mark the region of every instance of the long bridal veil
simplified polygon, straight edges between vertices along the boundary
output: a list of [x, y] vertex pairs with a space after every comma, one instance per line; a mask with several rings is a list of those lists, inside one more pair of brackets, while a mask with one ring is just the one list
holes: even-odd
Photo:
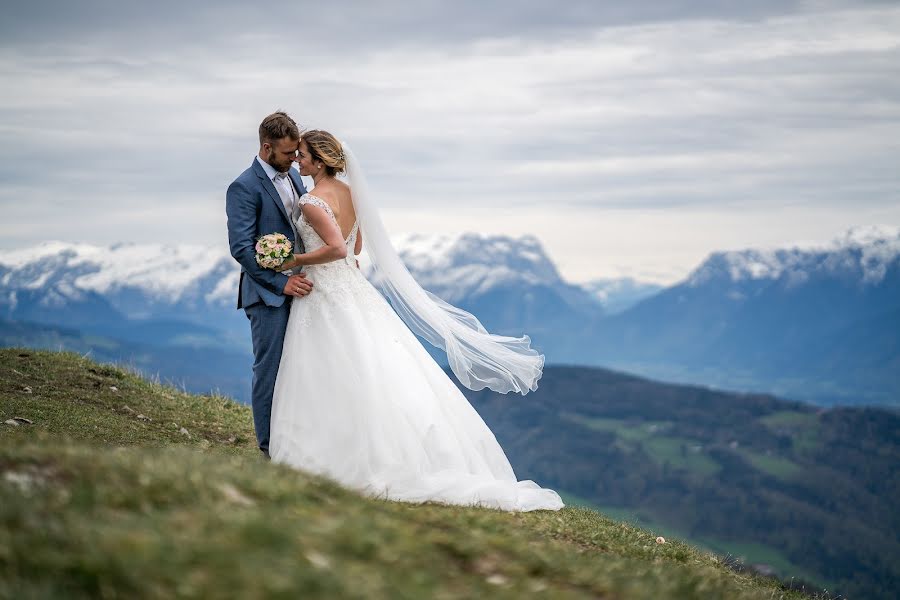
[[370, 258], [382, 291], [404, 323], [415, 333], [446, 352], [451, 369], [462, 384], [473, 390], [488, 388], [501, 393], [518, 392], [524, 395], [535, 390], [542, 373], [545, 357], [530, 347], [530, 338], [526, 336], [515, 338], [488, 333], [475, 316], [446, 302], [419, 286], [400, 259], [390, 240], [357, 159], [347, 144], [342, 142], [353, 203], [366, 250]]

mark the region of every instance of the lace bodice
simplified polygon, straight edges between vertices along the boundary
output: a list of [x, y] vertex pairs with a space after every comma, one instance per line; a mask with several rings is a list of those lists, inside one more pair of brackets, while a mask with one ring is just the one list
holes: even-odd
[[[358, 222], [353, 225], [349, 235], [345, 241], [347, 252], [346, 258], [327, 263], [305, 266], [302, 272], [314, 285], [314, 291], [307, 296], [295, 300], [292, 304], [292, 318], [298, 327], [305, 327], [318, 315], [327, 314], [331, 306], [351, 304], [359, 305], [365, 314], [376, 309], [377, 305], [385, 301], [356, 266], [356, 258], [354, 249], [358, 235]], [[307, 193], [301, 197], [293, 215], [298, 234], [303, 242], [305, 251], [310, 252], [322, 247], [326, 244], [303, 215], [301, 208], [303, 204], [312, 204], [322, 208], [337, 225], [337, 221], [331, 207], [322, 199]]]
[[[327, 202], [312, 194], [307, 193], [300, 197], [293, 216], [297, 231], [301, 238], [306, 252], [310, 252], [320, 248], [326, 244], [312, 226], [305, 218], [302, 212], [302, 205], [311, 204], [323, 209], [340, 229], [333, 211]], [[354, 250], [358, 233], [358, 222], [354, 222], [349, 236], [344, 240], [348, 250], [344, 261], [334, 261], [338, 263], [343, 262], [356, 268], [356, 259], [354, 255]], [[313, 265], [317, 267], [326, 265]]]

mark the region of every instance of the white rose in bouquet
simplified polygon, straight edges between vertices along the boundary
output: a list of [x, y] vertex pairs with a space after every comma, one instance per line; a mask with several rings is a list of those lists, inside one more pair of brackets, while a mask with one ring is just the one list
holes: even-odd
[[292, 255], [292, 243], [284, 234], [278, 233], [263, 235], [258, 239], [255, 247], [256, 253], [256, 260], [260, 267], [271, 269], [275, 269], [283, 264], [286, 259]]

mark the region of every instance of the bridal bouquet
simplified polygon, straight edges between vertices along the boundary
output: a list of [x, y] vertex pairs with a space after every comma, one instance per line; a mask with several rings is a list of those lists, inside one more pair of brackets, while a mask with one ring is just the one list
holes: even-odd
[[256, 254], [256, 260], [259, 266], [270, 269], [274, 269], [282, 265], [286, 259], [292, 255], [292, 243], [284, 234], [278, 233], [274, 233], [265, 235], [259, 238], [255, 246]]

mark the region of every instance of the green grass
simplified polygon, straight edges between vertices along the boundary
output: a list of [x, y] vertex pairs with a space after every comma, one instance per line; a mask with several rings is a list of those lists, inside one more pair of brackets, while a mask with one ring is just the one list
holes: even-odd
[[670, 428], [672, 424], [665, 422], [651, 422], [643, 421], [639, 423], [633, 423], [622, 419], [600, 418], [593, 418], [571, 413], [563, 412], [561, 416], [566, 419], [594, 430], [612, 432], [622, 439], [629, 441], [642, 441], [658, 431], [664, 431]]
[[822, 579], [823, 578], [798, 566], [792, 562], [779, 551], [763, 544], [720, 539], [707, 536], [693, 537], [688, 532], [663, 524], [652, 516], [643, 512], [639, 513], [625, 507], [602, 506], [575, 495], [567, 493], [560, 493], [567, 505], [576, 505], [600, 512], [609, 518], [635, 526], [649, 532], [654, 536], [661, 535], [667, 539], [687, 539], [699, 549], [719, 555], [730, 561], [735, 560], [747, 565], [764, 564], [772, 568], [779, 576], [787, 578], [801, 578], [808, 582], [814, 582], [824, 589], [835, 589], [835, 584]]
[[794, 450], [801, 453], [807, 453], [817, 449], [822, 445], [819, 436], [819, 417], [815, 412], [795, 411], [788, 410], [775, 412], [760, 418], [760, 422], [774, 430], [790, 432]]
[[767, 455], [757, 452], [741, 449], [740, 454], [752, 464], [757, 469], [780, 479], [788, 480], [802, 473], [802, 467], [789, 459], [772, 455]]
[[708, 456], [691, 450], [695, 442], [685, 438], [658, 436], [649, 438], [643, 442], [643, 448], [660, 464], [669, 464], [674, 467], [688, 470], [696, 473], [701, 476], [713, 476], [721, 470], [721, 466], [714, 460]]
[[807, 411], [799, 411], [785, 410], [783, 411], [777, 411], [760, 418], [759, 421], [770, 427], [805, 428], [815, 426], [818, 420], [817, 414]]
[[249, 408], [221, 397], [188, 395], [74, 355], [22, 350], [0, 350], [0, 418], [30, 418], [34, 425], [0, 425], [0, 598], [218, 598], [518, 598], [539, 595], [552, 598], [657, 598], [788, 599], [805, 597], [782, 589], [774, 580], [733, 572], [716, 556], [673, 539], [659, 546], [650, 532], [574, 505], [557, 512], [509, 513], [480, 508], [405, 504], [361, 497], [327, 480], [264, 461], [255, 447]]
[[[801, 577], [810, 582], [815, 582], [826, 588], [835, 587], [816, 575], [794, 564], [774, 548], [761, 544], [725, 541], [710, 537], [692, 538], [688, 532], [664, 524], [645, 512], [637, 513], [627, 508], [596, 505], [583, 498], [568, 495], [563, 498], [577, 505], [597, 510], [610, 517], [642, 528], [655, 534], [689, 540], [703, 549], [728, 557], [736, 558], [745, 563], [761, 563], [771, 566], [781, 577]], [[697, 442], [665, 435], [671, 431], [671, 424], [666, 422], [644, 422], [638, 423], [606, 418], [588, 418], [567, 412], [566, 418], [596, 430], [612, 432], [620, 439], [633, 447], [639, 444], [656, 462], [690, 470], [704, 476], [714, 476], [720, 469], [719, 464], [703, 454], [694, 453], [689, 449]], [[740, 449], [739, 453], [758, 470], [784, 480], [788, 480], [802, 473], [802, 467], [786, 458]], [[805, 432], [816, 427], [816, 414], [791, 411], [782, 411], [760, 419], [773, 428], [788, 428]], [[688, 448], [687, 454], [682, 455], [682, 444]]]
[[691, 450], [696, 442], [687, 438], [666, 434], [672, 431], [672, 422], [646, 422], [634, 423], [623, 420], [604, 418], [591, 418], [571, 413], [562, 413], [564, 418], [595, 430], [615, 433], [618, 439], [631, 448], [641, 447], [654, 461], [661, 465], [668, 464], [672, 467], [691, 471], [702, 477], [713, 476], [720, 471], [721, 465], [707, 455]]
[[726, 541], [714, 538], [700, 538], [697, 542], [700, 546], [727, 558], [734, 558], [746, 564], [762, 563], [772, 567], [780, 576], [799, 578], [815, 583], [825, 589], [834, 589], [836, 584], [824, 580], [818, 575], [808, 571], [792, 562], [780, 552], [766, 545], [749, 542]]

